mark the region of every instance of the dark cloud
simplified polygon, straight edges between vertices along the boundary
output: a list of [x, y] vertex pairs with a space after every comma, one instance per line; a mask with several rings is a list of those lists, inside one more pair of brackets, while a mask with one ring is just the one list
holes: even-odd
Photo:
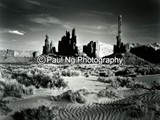
[[[160, 4], [159, 0], [0, 0], [0, 31], [5, 30], [7, 31], [0, 33], [0, 41], [7, 50], [7, 44], [12, 44], [12, 42], [19, 42], [19, 45], [23, 46], [25, 41], [32, 43], [32, 47], [29, 43], [25, 43], [26, 45], [25, 49], [35, 49], [34, 45], [40, 46], [35, 48], [40, 50], [43, 43], [44, 35], [48, 33], [50, 36], [56, 43], [64, 33], [66, 29], [72, 30], [70, 28], [76, 27], [78, 38], [79, 43], [83, 44], [92, 40], [97, 40], [111, 44], [115, 44], [115, 37], [117, 33], [117, 15], [122, 14], [123, 16], [123, 42], [137, 42], [144, 43], [157, 42], [159, 41], [160, 23]], [[22, 36], [16, 35], [21, 32], [26, 33]], [[12, 46], [12, 48], [23, 48], [17, 46], [15, 47]]]

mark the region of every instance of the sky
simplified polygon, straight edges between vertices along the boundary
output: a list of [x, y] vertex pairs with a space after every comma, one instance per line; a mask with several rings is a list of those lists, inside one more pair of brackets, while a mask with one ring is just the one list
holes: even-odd
[[50, 41], [51, 39], [56, 47], [58, 42], [65, 33], [66, 30], [71, 31], [73, 27], [76, 29], [77, 41], [77, 45], [82, 45], [86, 44], [90, 41], [98, 41], [113, 45], [116, 43], [117, 27], [117, 15], [123, 15], [122, 32], [122, 41], [125, 43], [135, 43], [148, 44], [158, 42], [160, 43], [160, 0], [0, 0], [0, 49], [30, 50], [35, 50], [42, 51], [42, 46], [44, 45], [45, 35], [48, 34]]

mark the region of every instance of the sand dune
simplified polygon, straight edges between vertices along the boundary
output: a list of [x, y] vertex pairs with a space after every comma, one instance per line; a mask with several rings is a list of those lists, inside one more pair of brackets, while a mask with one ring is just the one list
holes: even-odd
[[[127, 106], [134, 103], [134, 102], [141, 99], [144, 104], [145, 102], [153, 104], [154, 103], [160, 103], [160, 91], [150, 91], [135, 97], [132, 96], [130, 97], [118, 100], [110, 101], [111, 102], [107, 101], [102, 103], [99, 102], [82, 104], [74, 103], [67, 101], [63, 100], [59, 101], [53, 101], [50, 96], [41, 97], [37, 96], [32, 98], [16, 101], [13, 101], [13, 102], [9, 104], [9, 106], [15, 113], [15, 111], [19, 111], [23, 109], [32, 108], [37, 108], [40, 106], [44, 105], [50, 107], [57, 107], [57, 109], [58, 115], [53, 119], [56, 120], [134, 120], [127, 116]], [[148, 120], [151, 116], [149, 112], [149, 115]], [[141, 120], [147, 120], [147, 118], [143, 119]], [[138, 117], [137, 119], [133, 119], [135, 120], [139, 120]]]
[[[120, 98], [113, 98], [115, 99], [104, 97], [100, 98], [102, 97], [97, 96], [97, 91], [105, 89], [106, 85], [106, 84], [96, 81], [95, 77], [84, 78], [86, 77], [69, 77], [65, 79], [65, 80], [69, 82], [69, 87], [71, 88], [61, 89], [39, 89], [35, 90], [35, 94], [30, 96], [26, 96], [22, 99], [17, 100], [13, 100], [8, 104], [8, 108], [12, 109], [12, 112], [8, 114], [11, 115], [17, 112], [30, 108], [37, 108], [41, 106], [53, 107], [57, 108], [52, 112], [56, 112], [57, 114], [55, 118], [52, 119], [55, 120], [140, 120], [140, 118], [133, 119], [128, 117], [129, 106], [134, 104], [138, 101], [141, 100], [143, 104], [144, 103], [152, 104], [156, 103], [160, 103], [160, 91], [152, 91], [141, 89], [118, 88], [116, 92], [120, 95], [124, 97]], [[53, 96], [56, 96], [63, 93], [72, 88], [73, 92], [74, 91], [84, 88], [85, 88], [90, 92], [88, 96], [86, 96], [87, 102], [83, 104], [75, 103], [65, 100], [59, 100], [57, 101], [53, 99]], [[148, 111], [148, 115], [141, 119], [142, 120], [150, 120], [152, 113]], [[5, 120], [10, 120], [11, 118], [5, 116], [1, 116], [0, 119]]]

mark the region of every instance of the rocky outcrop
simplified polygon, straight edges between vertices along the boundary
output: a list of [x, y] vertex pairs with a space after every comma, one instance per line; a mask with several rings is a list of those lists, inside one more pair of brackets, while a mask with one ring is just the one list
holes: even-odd
[[58, 55], [70, 56], [74, 56], [78, 54], [78, 48], [76, 44], [77, 44], [76, 36], [75, 33], [75, 29], [73, 29], [72, 32], [72, 37], [70, 37], [70, 33], [67, 31], [66, 30], [66, 35], [62, 37], [58, 44]]
[[160, 57], [159, 59], [160, 55], [160, 44], [156, 43], [152, 44], [142, 45], [135, 46], [130, 48], [130, 52], [141, 58], [142, 58], [152, 63], [160, 63]]
[[152, 64], [144, 59], [141, 58], [136, 56], [136, 55], [133, 54], [129, 52], [124, 52], [126, 53], [118, 53], [116, 54], [114, 53], [108, 56], [102, 57], [105, 58], [114, 58], [114, 57], [118, 58], [122, 58], [123, 60], [123, 64], [126, 65], [152, 65]]
[[124, 53], [128, 51], [129, 49], [129, 47], [122, 42], [122, 15], [119, 15], [118, 18], [118, 36], [116, 36], [117, 42], [115, 46], [114, 44], [114, 51], [115, 55], [117, 53]]
[[95, 58], [96, 56], [96, 45], [97, 47], [96, 42], [92, 41], [91, 40], [88, 44], [83, 46], [83, 52], [86, 54], [88, 55], [86, 56], [93, 57]]
[[46, 35], [45, 44], [43, 47], [43, 52], [41, 53], [46, 55], [51, 54], [56, 54], [56, 50], [54, 46], [52, 48], [52, 40], [49, 44], [49, 39], [48, 35]]

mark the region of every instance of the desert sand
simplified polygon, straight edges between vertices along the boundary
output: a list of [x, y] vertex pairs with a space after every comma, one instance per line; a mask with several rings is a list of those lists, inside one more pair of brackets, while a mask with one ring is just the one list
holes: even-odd
[[[42, 105], [50, 107], [57, 107], [57, 110], [53, 112], [57, 112], [57, 116], [53, 119], [56, 120], [133, 120], [129, 118], [128, 119], [127, 115], [127, 111], [124, 105], [125, 104], [129, 104], [127, 103], [133, 102], [133, 99], [118, 99], [100, 98], [96, 96], [95, 92], [105, 88], [105, 84], [100, 82], [96, 81], [96, 77], [87, 77], [89, 78], [81, 77], [64, 77], [67, 82], [68, 80], [69, 88], [56, 90], [50, 89], [45, 89], [39, 88], [41, 89], [36, 90], [34, 95], [27, 97], [22, 98], [24, 99], [15, 100], [11, 100], [13, 101], [8, 104], [8, 107], [12, 109], [12, 112], [8, 115], [12, 115], [14, 112], [29, 108], [37, 108]], [[71, 88], [76, 91], [77, 90], [83, 88], [87, 89], [89, 91], [93, 93], [87, 96], [87, 101], [85, 104], [73, 103], [69, 101], [64, 100], [58, 101], [54, 101], [51, 96], [55, 96], [64, 92]], [[155, 92], [156, 96], [152, 94], [146, 93], [140, 96], [140, 97], [143, 101], [148, 102], [160, 101], [160, 92], [158, 91], [159, 92]], [[121, 94], [123, 93], [127, 94], [127, 93], [131, 94], [131, 91], [128, 89], [122, 89], [118, 92]], [[1, 116], [1, 120], [12, 120], [12, 118], [7, 116]], [[141, 90], [137, 90], [136, 92], [142, 92]], [[138, 118], [134, 120], [139, 120]], [[132, 93], [135, 94], [135, 92]], [[153, 95], [154, 97], [151, 96]]]

